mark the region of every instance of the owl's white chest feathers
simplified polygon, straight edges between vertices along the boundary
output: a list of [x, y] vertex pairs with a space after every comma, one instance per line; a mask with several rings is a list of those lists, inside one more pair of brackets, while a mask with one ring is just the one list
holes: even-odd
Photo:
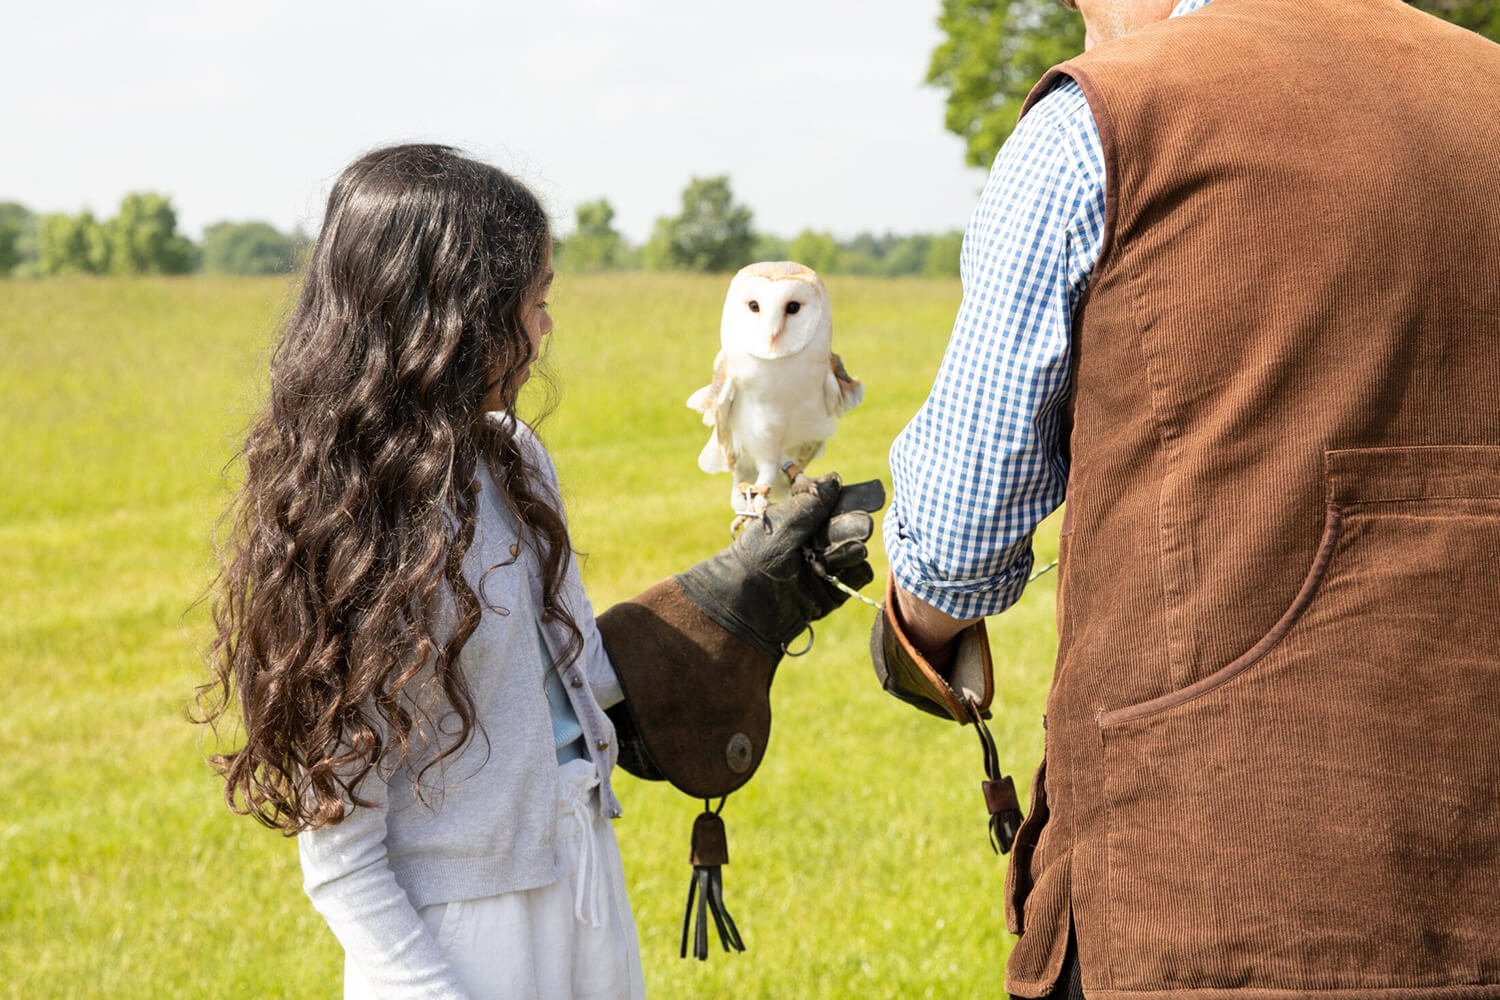
[[742, 455], [774, 455], [787, 452], [805, 442], [823, 441], [832, 435], [837, 425], [836, 419], [828, 413], [823, 394], [823, 384], [827, 377], [829, 361], [826, 353], [819, 358], [807, 357], [815, 352], [809, 350], [790, 357], [769, 360], [747, 355], [726, 358], [729, 376], [736, 385], [736, 404], [731, 413], [729, 432]]

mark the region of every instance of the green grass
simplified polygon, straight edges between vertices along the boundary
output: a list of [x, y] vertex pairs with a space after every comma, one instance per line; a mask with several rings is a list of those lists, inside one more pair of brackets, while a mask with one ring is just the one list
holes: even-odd
[[[0, 995], [17, 997], [328, 996], [339, 993], [341, 950], [302, 895], [294, 843], [228, 812], [184, 709], [201, 674], [206, 614], [193, 603], [213, 571], [209, 538], [226, 497], [223, 473], [263, 388], [270, 338], [290, 296], [282, 279], [0, 282], [0, 675], [7, 717], [0, 736]], [[618, 777], [627, 816], [617, 824], [651, 995], [665, 997], [968, 997], [996, 995], [1009, 942], [1002, 920], [1003, 863], [986, 846], [977, 742], [970, 733], [907, 709], [878, 690], [864, 648], [873, 611], [853, 602], [820, 627], [813, 654], [784, 662], [775, 685], [773, 745], [758, 777], [725, 808], [733, 862], [725, 871], [726, 896], [750, 947], [748, 954], [680, 962], [677, 947], [694, 803], [666, 787]], [[682, 402], [710, 374], [724, 281], [713, 277], [563, 277], [553, 297], [557, 326], [550, 358], [560, 403], [541, 429], [556, 459], [592, 599], [601, 608], [710, 553], [725, 542], [728, 477], [704, 477], [693, 461], [707, 432]], [[957, 282], [831, 280], [837, 346], [868, 392], [813, 471], [837, 469], [849, 480], [885, 477], [888, 443], [923, 399], [939, 361], [958, 296]], [[992, 728], [1024, 793], [1041, 747], [1040, 715], [1054, 646], [1051, 579], [1035, 584], [1015, 609], [991, 623], [1000, 698]], [[1055, 527], [1038, 539], [1039, 559], [1055, 552]]]

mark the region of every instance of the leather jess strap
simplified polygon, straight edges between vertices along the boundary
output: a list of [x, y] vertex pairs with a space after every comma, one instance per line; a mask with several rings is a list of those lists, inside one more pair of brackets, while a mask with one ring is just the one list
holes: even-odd
[[981, 745], [985, 774], [982, 789], [988, 814], [991, 846], [1000, 854], [1011, 850], [1023, 817], [1012, 777], [1001, 773], [997, 747], [985, 722], [993, 695], [993, 669], [984, 621], [980, 620], [959, 634], [954, 662], [946, 675], [933, 666], [912, 644], [895, 613], [894, 581], [888, 581], [885, 599], [871, 634], [871, 654], [873, 666], [884, 690], [899, 699], [937, 717], [973, 726]]

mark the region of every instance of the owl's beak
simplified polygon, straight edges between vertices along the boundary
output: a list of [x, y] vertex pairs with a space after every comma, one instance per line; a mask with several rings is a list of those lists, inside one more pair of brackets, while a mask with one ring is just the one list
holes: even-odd
[[777, 341], [784, 331], [785, 323], [784, 319], [775, 323], [772, 328], [768, 343], [769, 346], [774, 349]]

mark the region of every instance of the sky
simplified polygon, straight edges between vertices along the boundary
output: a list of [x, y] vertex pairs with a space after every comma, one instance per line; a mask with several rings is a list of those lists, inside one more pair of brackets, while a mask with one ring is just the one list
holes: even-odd
[[575, 205], [604, 196], [615, 207], [617, 227], [635, 242], [648, 237], [654, 218], [678, 212], [681, 192], [692, 177], [729, 174], [736, 198], [754, 211], [756, 229], [789, 237], [807, 227], [846, 237], [861, 231], [929, 232], [963, 227], [984, 181], [984, 171], [963, 166], [963, 142], [943, 129], [943, 93], [922, 83], [931, 51], [940, 40], [937, 0], [816, 0], [756, 5], [698, 0], [392, 3], [376, 0], [87, 2], [7, 3], [6, 56], [0, 69], [0, 196], [41, 212], [90, 210], [108, 217], [128, 190], [155, 190], [172, 197], [182, 230], [195, 237], [212, 221], [253, 219], [315, 231], [332, 181], [343, 166], [371, 147], [402, 140], [452, 143], [517, 175], [542, 196], [560, 232], [571, 230]]

